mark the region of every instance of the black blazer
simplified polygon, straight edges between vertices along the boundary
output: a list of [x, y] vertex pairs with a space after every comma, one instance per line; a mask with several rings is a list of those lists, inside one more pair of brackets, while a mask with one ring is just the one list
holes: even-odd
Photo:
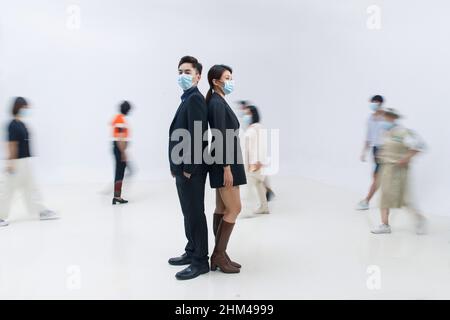
[[222, 96], [216, 93], [213, 93], [209, 102], [208, 103], [208, 120], [210, 128], [216, 130], [221, 133], [223, 141], [223, 148], [220, 154], [215, 149], [218, 145], [212, 146], [216, 139], [213, 132], [212, 134], [211, 157], [216, 161], [209, 167], [210, 183], [212, 188], [219, 188], [223, 187], [223, 167], [230, 165], [233, 176], [233, 184], [234, 186], [246, 184], [245, 167], [244, 169], [242, 153], [240, 145], [240, 140], [238, 136], [227, 136], [227, 130], [238, 130], [240, 127], [239, 121], [234, 112]]
[[[175, 175], [182, 175], [183, 171], [190, 174], [198, 174], [207, 172], [207, 167], [203, 158], [203, 152], [208, 146], [207, 136], [208, 134], [208, 123], [207, 108], [205, 99], [196, 86], [184, 92], [182, 97], [182, 101], [174, 117], [169, 130], [169, 146], [168, 151], [170, 167], [171, 172]], [[186, 144], [187, 148], [183, 149], [187, 153], [175, 151], [177, 159], [171, 157], [172, 152], [175, 147], [180, 148], [181, 144], [188, 142], [178, 137], [177, 140], [172, 141], [172, 135], [176, 129], [184, 129], [189, 132], [191, 139], [189, 146]], [[194, 133], [194, 122], [200, 122], [201, 126], [201, 132]], [[197, 155], [201, 146], [201, 158], [195, 163], [195, 148], [197, 148]], [[202, 140], [205, 135], [206, 141]]]

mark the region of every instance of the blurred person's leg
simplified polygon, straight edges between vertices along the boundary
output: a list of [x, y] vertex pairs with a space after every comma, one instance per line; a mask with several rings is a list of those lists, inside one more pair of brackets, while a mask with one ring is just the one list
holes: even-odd
[[272, 188], [269, 177], [267, 176], [266, 175], [263, 184], [264, 182], [264, 187], [265, 187], [267, 191], [266, 193], [266, 197], [267, 201], [272, 201], [275, 196], [275, 194]]
[[11, 160], [14, 161], [14, 166], [15, 170], [14, 173], [5, 173], [5, 179], [4, 190], [2, 190], [2, 194], [0, 196], [0, 220], [6, 221], [8, 219], [13, 197], [18, 187], [19, 179], [18, 179], [20, 172], [18, 172], [17, 163], [18, 160]]
[[116, 202], [122, 203], [126, 203], [127, 201], [122, 199], [122, 186], [125, 173], [126, 166], [126, 162], [122, 161], [121, 154], [119, 149], [115, 142], [114, 146], [115, 168], [114, 190], [114, 195], [113, 204], [116, 204]]
[[374, 172], [372, 176], [372, 182], [367, 195], [365, 199], [359, 202], [357, 206], [357, 210], [368, 210], [369, 208], [369, 204], [379, 187], [379, 183], [378, 179], [380, 167], [377, 156], [378, 151], [378, 147], [373, 147], [373, 154], [375, 165]]
[[264, 183], [265, 178], [261, 173], [259, 169], [258, 171], [254, 172], [249, 172], [248, 177], [248, 179], [252, 186], [256, 191], [259, 206], [254, 213], [260, 214], [264, 214], [269, 213], [269, 211], [267, 199], [267, 190]]
[[380, 205], [381, 225], [371, 231], [372, 233], [376, 234], [380, 234], [391, 233], [391, 228], [389, 224], [389, 218], [390, 208], [397, 208], [402, 206], [398, 204], [398, 195], [396, 194], [398, 190], [397, 186], [395, 182], [395, 169], [394, 165], [383, 165], [379, 170], [378, 177], [379, 181], [377, 181], [381, 191]]
[[416, 233], [420, 235], [422, 235], [426, 233], [427, 232], [426, 227], [426, 219], [424, 215], [417, 209], [414, 207], [408, 205], [406, 208], [408, 213], [412, 215], [415, 220]]
[[383, 209], [380, 209], [382, 224], [380, 225], [376, 228], [370, 231], [373, 233], [376, 234], [384, 234], [391, 233], [391, 228], [389, 225], [389, 212], [390, 210], [386, 208], [381, 208]]
[[115, 184], [114, 193], [114, 197], [119, 198], [121, 198], [122, 192], [123, 180], [126, 167], [126, 163], [121, 161], [116, 164]]
[[35, 181], [30, 162], [31, 158], [26, 158], [24, 159], [20, 159], [20, 165], [22, 169], [22, 174], [20, 180], [20, 185], [22, 186], [24, 198], [29, 214], [33, 216], [39, 216], [40, 219], [44, 220], [55, 219], [59, 217], [56, 214], [45, 207], [42, 202], [42, 197]]
[[369, 203], [373, 197], [376, 192], [378, 188], [378, 175], [376, 171], [373, 175], [373, 178], [372, 183], [370, 187], [369, 192], [366, 198], [365, 199], [367, 203]]
[[405, 172], [405, 176], [407, 176], [404, 188], [404, 196], [405, 200], [404, 202], [406, 210], [412, 217], [414, 220], [417, 235], [422, 235], [427, 233], [427, 218], [421, 212], [419, 203], [417, 203], [417, 194], [418, 196], [417, 190], [413, 188], [410, 179], [410, 174], [409, 169]]

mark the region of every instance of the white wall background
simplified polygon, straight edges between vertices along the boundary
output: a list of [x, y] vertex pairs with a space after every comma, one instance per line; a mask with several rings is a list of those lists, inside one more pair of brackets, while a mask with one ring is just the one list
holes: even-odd
[[[112, 168], [108, 125], [121, 99], [129, 99], [136, 107], [130, 119], [133, 131], [133, 156], [142, 179], [160, 179], [168, 174], [166, 146], [169, 124], [178, 105], [180, 92], [176, 83], [178, 59], [187, 53], [198, 57], [205, 67], [201, 90], [206, 93], [206, 71], [213, 63], [226, 63], [233, 67], [238, 89], [228, 100], [251, 99], [260, 107], [266, 127], [281, 129], [280, 174], [305, 176], [365, 194], [368, 184], [369, 164], [359, 163], [359, 156], [368, 112], [367, 99], [376, 92], [387, 97], [387, 104], [401, 110], [407, 117], [403, 124], [417, 130], [428, 143], [429, 149], [416, 163], [414, 172], [422, 206], [433, 213], [450, 215], [450, 204], [445, 201], [450, 185], [450, 157], [448, 120], [449, 108], [450, 6], [449, 1], [363, 0], [293, 0], [271, 1], [255, 0], [203, 1], [199, 0], [109, 1], [18, 0], [13, 2], [2, 1], [0, 5], [0, 112], [2, 125], [9, 119], [10, 97], [20, 95], [30, 98], [35, 108], [31, 121], [38, 171], [44, 182], [103, 181], [111, 180]], [[67, 7], [74, 4], [81, 8], [81, 29], [67, 29]], [[376, 4], [381, 10], [381, 30], [371, 30], [366, 25], [371, 15], [366, 8]]]

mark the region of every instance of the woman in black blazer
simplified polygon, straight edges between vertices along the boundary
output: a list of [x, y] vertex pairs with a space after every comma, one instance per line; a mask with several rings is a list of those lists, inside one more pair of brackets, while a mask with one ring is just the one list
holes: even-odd
[[210, 154], [212, 162], [209, 168], [210, 186], [216, 189], [216, 206], [214, 216], [213, 229], [216, 239], [214, 251], [211, 257], [211, 270], [215, 271], [218, 267], [223, 273], [239, 273], [241, 265], [231, 260], [226, 253], [226, 248], [237, 218], [241, 210], [241, 203], [239, 186], [246, 184], [246, 178], [239, 138], [239, 123], [238, 119], [226, 101], [225, 96], [233, 91], [232, 69], [224, 65], [215, 65], [208, 71], [208, 80], [210, 87], [206, 97], [206, 101], [208, 105], [208, 120], [212, 135], [211, 148]]

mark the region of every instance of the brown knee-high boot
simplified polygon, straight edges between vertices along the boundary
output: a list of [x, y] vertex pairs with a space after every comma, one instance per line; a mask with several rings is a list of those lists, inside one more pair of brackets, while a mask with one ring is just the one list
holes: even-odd
[[[224, 214], [218, 213], [214, 213], [213, 218], [213, 232], [215, 237], [216, 237], [218, 228], [219, 228], [220, 222], [222, 221]], [[237, 268], [241, 268], [241, 266], [239, 263], [232, 261], [226, 252], [225, 253], [225, 254], [231, 265]], [[217, 241], [217, 238], [216, 239]]]
[[228, 259], [226, 253], [226, 249], [233, 229], [235, 224], [233, 223], [229, 223], [222, 219], [219, 225], [216, 236], [216, 242], [215, 246], [214, 251], [211, 257], [211, 270], [214, 271], [218, 268], [225, 273], [239, 273], [240, 269], [232, 265]]

